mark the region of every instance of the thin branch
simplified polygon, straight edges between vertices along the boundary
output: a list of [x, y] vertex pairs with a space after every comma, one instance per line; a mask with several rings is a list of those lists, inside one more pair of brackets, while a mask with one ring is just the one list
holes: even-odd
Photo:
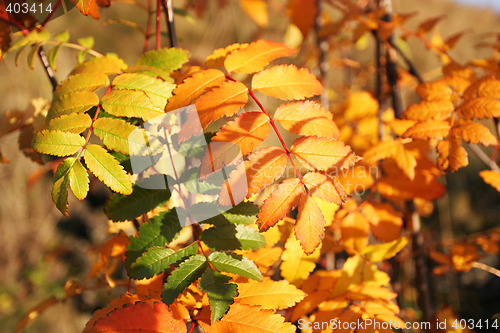
[[173, 0], [162, 0], [162, 4], [165, 12], [167, 29], [169, 34], [170, 44], [171, 47], [177, 47], [178, 45], [176, 32], [174, 19], [174, 15]]
[[156, 42], [155, 46], [156, 50], [160, 49], [161, 45], [160, 44], [161, 31], [160, 27], [161, 19], [160, 15], [161, 13], [161, 1], [163, 0], [157, 0], [156, 17]]
[[395, 49], [400, 56], [401, 56], [408, 68], [408, 72], [412, 75], [417, 79], [419, 83], [423, 83], [424, 81], [420, 73], [414, 64], [403, 52], [392, 40], [389, 43], [391, 47]]
[[47, 17], [46, 17], [41, 26], [42, 26], [42, 29], [47, 24], [52, 17], [53, 15], [57, 10], [63, 0], [58, 0], [56, 4], [55, 4], [53, 9]]
[[472, 267], [484, 270], [485, 271], [497, 276], [498, 277], [500, 277], [500, 270], [480, 262], [473, 262], [472, 265]]
[[152, 0], [147, 0], [147, 20], [146, 27], [145, 38], [143, 48], [143, 52], [144, 54], [147, 50], [148, 44], [149, 44], [149, 40], [151, 36], [152, 7]]
[[498, 172], [500, 172], [500, 168], [479, 146], [472, 144], [468, 144], [469, 148], [474, 152], [476, 156], [492, 170]]
[[46, 54], [42, 46], [40, 46], [38, 50], [38, 55], [41, 61], [47, 75], [52, 85], [53, 89], [54, 91], [58, 85], [58, 82], [55, 76], [55, 75], [54, 71], [49, 62]]

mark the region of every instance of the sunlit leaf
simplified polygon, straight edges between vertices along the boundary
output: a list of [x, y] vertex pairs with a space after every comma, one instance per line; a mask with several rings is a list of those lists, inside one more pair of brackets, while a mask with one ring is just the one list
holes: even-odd
[[262, 280], [262, 275], [258, 268], [252, 261], [245, 257], [233, 254], [222, 252], [212, 252], [208, 258], [211, 264], [218, 270], [230, 273], [237, 274], [241, 276], [260, 281]]
[[40, 153], [58, 156], [66, 156], [74, 154], [85, 144], [85, 139], [78, 134], [69, 132], [64, 132], [56, 130], [44, 130], [35, 134], [33, 141], [33, 148]]
[[234, 297], [238, 296], [237, 285], [228, 283], [230, 281], [230, 277], [213, 270], [209, 268], [200, 279], [199, 284], [200, 289], [208, 294], [211, 312], [211, 323], [221, 319], [228, 310], [230, 305], [234, 302]]
[[303, 249], [306, 254], [312, 254], [319, 245], [324, 237], [324, 229], [325, 221], [320, 209], [312, 197], [308, 195], [303, 195], [300, 199], [298, 210], [298, 214], [295, 229], [295, 233], [297, 238], [300, 242]]
[[136, 128], [135, 126], [120, 119], [112, 118], [98, 118], [93, 124], [94, 132], [103, 142], [105, 146], [109, 149], [119, 152], [123, 154], [129, 154], [129, 136]]
[[145, 92], [136, 90], [113, 90], [101, 99], [102, 106], [106, 112], [118, 117], [127, 117], [140, 118], [147, 121], [153, 118], [164, 114], [163, 110], [154, 105]]
[[88, 114], [84, 113], [72, 113], [74, 114], [63, 115], [53, 119], [49, 123], [48, 130], [57, 130], [65, 132], [69, 132], [79, 134], [90, 127], [92, 123], [92, 120]]
[[287, 161], [286, 152], [281, 148], [274, 146], [269, 146], [258, 151], [249, 156], [249, 160], [245, 162], [245, 166], [247, 175], [248, 189], [247, 198], [263, 189], [282, 175], [285, 170]]
[[112, 74], [116, 74], [123, 70], [127, 68], [127, 66], [123, 60], [117, 57], [108, 55], [108, 56], [99, 57], [93, 58], [79, 65], [74, 68], [70, 75], [85, 73], [95, 73]]

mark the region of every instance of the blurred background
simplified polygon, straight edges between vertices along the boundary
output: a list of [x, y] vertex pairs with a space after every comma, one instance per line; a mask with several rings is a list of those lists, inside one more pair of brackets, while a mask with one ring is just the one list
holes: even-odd
[[[31, 185], [30, 178], [40, 171], [40, 166], [23, 155], [17, 147], [17, 135], [13, 134], [0, 138], [1, 153], [10, 163], [0, 165], [0, 325], [3, 332], [13, 331], [18, 320], [33, 306], [52, 295], [64, 296], [62, 287], [69, 278], [83, 279], [93, 259], [92, 244], [101, 244], [107, 238], [108, 222], [103, 212], [103, 204], [107, 194], [103, 188], [94, 189], [91, 199], [81, 202], [70, 196], [70, 218], [62, 217], [50, 199], [51, 176], [47, 174]], [[202, 62], [213, 50], [235, 42], [249, 42], [261, 37], [282, 42], [286, 37], [287, 19], [283, 14], [285, 1], [270, 0], [270, 27], [262, 30], [243, 12], [236, 1], [228, 1], [228, 5], [221, 9], [217, 7], [216, 1], [208, 1], [207, 9], [202, 17], [175, 17], [180, 46], [190, 51], [193, 60]], [[493, 37], [491, 33], [500, 33], [500, 1], [461, 0], [456, 2], [445, 0], [393, 0], [395, 13], [417, 13], [406, 25], [411, 29], [427, 18], [445, 15], [437, 27], [443, 38], [462, 31], [467, 32], [451, 53], [457, 61], [466, 62], [476, 58], [489, 57], [491, 50], [474, 46], [479, 42]], [[105, 24], [110, 19], [128, 19], [145, 28], [146, 12], [125, 1], [113, 1], [110, 9], [100, 8], [101, 20], [85, 17], [75, 9], [49, 23], [46, 28], [54, 35], [68, 29], [73, 43], [81, 37], [94, 36], [95, 42], [94, 49], [102, 53], [114, 52], [131, 66], [142, 52], [144, 38], [136, 29], [119, 24]], [[445, 207], [451, 229], [447, 236], [457, 238], [499, 226], [500, 195], [480, 179], [477, 172], [485, 166], [471, 156], [471, 166], [448, 176], [445, 180], [451, 192], [437, 204]], [[437, 278], [434, 291], [437, 305], [452, 304], [463, 318], [486, 319], [486, 315], [500, 312], [500, 282], [492, 276], [479, 270]], [[32, 71], [26, 64], [24, 54], [16, 67], [14, 54], [8, 54], [0, 64], [0, 115], [7, 110], [26, 110], [34, 98], [51, 99], [51, 86], [38, 59]], [[80, 332], [96, 308], [105, 306], [114, 295], [104, 290], [100, 290], [52, 307], [30, 326], [25, 332]], [[410, 39], [405, 50], [421, 73], [428, 78], [436, 78], [439, 59], [416, 40]], [[76, 63], [76, 51], [63, 49], [59, 57], [56, 75], [59, 81], [63, 79]], [[361, 46], [352, 56], [365, 60], [374, 54]], [[483, 261], [498, 268], [498, 257], [490, 256]], [[436, 214], [425, 221], [431, 230], [437, 218]], [[341, 91], [333, 91], [332, 95], [339, 103], [343, 98]], [[174, 1], [174, 5], [182, 8], [185, 1]], [[414, 99], [413, 94], [406, 94], [407, 102]], [[162, 42], [166, 47], [169, 41], [165, 37]], [[332, 81], [340, 79], [334, 75], [330, 75]], [[409, 287], [407, 293], [416, 293]]]

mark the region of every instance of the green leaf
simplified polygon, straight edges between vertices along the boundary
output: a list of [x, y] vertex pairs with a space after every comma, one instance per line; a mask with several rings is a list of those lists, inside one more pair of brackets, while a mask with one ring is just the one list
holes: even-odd
[[229, 224], [221, 226], [217, 226], [204, 230], [201, 234], [201, 240], [209, 247], [215, 250], [229, 250], [244, 249], [242, 250], [258, 249], [265, 246], [265, 239], [259, 232], [245, 225], [236, 225], [227, 223]]
[[125, 154], [129, 154], [129, 144], [128, 140], [130, 135], [136, 128], [135, 126], [128, 123], [123, 120], [114, 118], [99, 118], [93, 123], [94, 132], [103, 142], [105, 146], [109, 149]]
[[55, 72], [57, 69], [57, 60], [61, 46], [63, 45], [61, 44], [59, 44], [55, 46], [48, 52], [47, 58], [48, 57], [49, 64]]
[[77, 39], [77, 43], [88, 49], [90, 49], [93, 47], [94, 43], [94, 38], [91, 36], [87, 37]]
[[[109, 218], [114, 221], [120, 221], [131, 220], [163, 204], [169, 199], [171, 195], [168, 189], [156, 190], [142, 188], [136, 184], [132, 186], [133, 192], [129, 195], [114, 194], [107, 203], [106, 212]], [[146, 179], [153, 181], [162, 181], [168, 184], [163, 175], [156, 175]]]
[[100, 88], [106, 87], [110, 84], [108, 76], [102, 73], [95, 72], [93, 73], [86, 73], [71, 75], [59, 85], [56, 89], [54, 93], [54, 98], [58, 97], [62, 95], [77, 91], [88, 91], [92, 92]]
[[204, 272], [207, 269], [208, 265], [206, 258], [202, 255], [197, 254], [192, 256], [180, 264], [178, 268], [173, 271], [164, 285], [164, 289], [162, 293], [162, 300], [168, 305], [172, 304], [179, 295], [181, 293], [192, 283], [196, 281]]
[[208, 294], [211, 312], [211, 319], [212, 323], [222, 318], [227, 312], [230, 306], [234, 301], [234, 297], [238, 296], [237, 286], [234, 284], [228, 284], [231, 278], [218, 272], [208, 268], [199, 281], [199, 285], [200, 289]]
[[174, 71], [180, 68], [188, 60], [189, 56], [189, 52], [185, 50], [178, 48], [166, 48], [158, 50], [152, 50], [142, 55], [137, 61], [136, 65], [143, 66], [149, 66], [159, 68], [168, 72]]
[[28, 62], [28, 66], [32, 69], [34, 69], [34, 62], [35, 60], [41, 45], [41, 43], [39, 43], [32, 45], [32, 46], [29, 53], [28, 54], [27, 60]]
[[90, 171], [113, 191], [124, 194], [128, 194], [132, 193], [132, 184], [127, 174], [117, 160], [102, 147], [98, 145], [93, 144], [85, 146], [84, 159], [87, 166]]
[[189, 246], [178, 251], [163, 247], [156, 246], [150, 248], [137, 259], [136, 262], [131, 265], [129, 275], [132, 279], [139, 279], [150, 278], [161, 273], [172, 265], [188, 257], [196, 254], [198, 250], [198, 243], [194, 243]]
[[254, 262], [247, 258], [239, 255], [224, 253], [226, 252], [212, 252], [208, 258], [209, 262], [218, 270], [239, 275], [245, 277], [260, 281], [262, 280], [262, 274], [254, 263]]
[[129, 117], [140, 118], [147, 121], [153, 118], [164, 114], [163, 110], [155, 106], [148, 97], [145, 92], [132, 90], [113, 90], [112, 92], [104, 96], [101, 101], [102, 106], [106, 112], [118, 117]]
[[67, 30], [54, 36], [54, 39], [63, 43], [68, 41], [70, 36], [68, 31]]
[[35, 43], [42, 43], [50, 39], [50, 34], [48, 31], [44, 30], [39, 31], [35, 30], [33, 30], [27, 35], [21, 39], [17, 41], [10, 47], [9, 52], [11, 52], [19, 48]]
[[68, 216], [68, 199], [69, 177], [69, 171], [71, 167], [71, 163], [66, 162], [66, 160], [63, 160], [57, 169], [54, 175], [52, 193], [52, 199], [56, 206], [63, 215]]
[[116, 77], [113, 81], [113, 86], [117, 89], [124, 89], [144, 91], [156, 108], [164, 109], [168, 99], [172, 96], [172, 92], [175, 87], [174, 84], [148, 75], [137, 73], [126, 73]]
[[72, 113], [74, 114], [64, 115], [50, 120], [48, 127], [48, 130], [57, 130], [67, 132], [75, 133], [79, 134], [90, 127], [92, 124], [92, 120], [88, 114], [84, 113]]
[[85, 199], [89, 190], [89, 176], [87, 171], [79, 159], [75, 159], [73, 166], [70, 170], [69, 175], [71, 189], [74, 195], [80, 200]]
[[127, 66], [123, 60], [114, 56], [108, 55], [106, 56], [98, 57], [90, 59], [87, 61], [76, 66], [70, 74], [71, 75], [82, 73], [94, 73], [98, 72], [106, 74], [116, 74], [127, 68]]
[[223, 212], [219, 215], [209, 219], [205, 220], [204, 223], [225, 226], [228, 222], [234, 224], [249, 224], [255, 222], [259, 209], [257, 206], [252, 203], [248, 202], [242, 202], [229, 210], [225, 212]]
[[167, 82], [174, 83], [175, 83], [175, 81], [170, 75], [171, 71], [166, 71], [159, 68], [148, 66], [132, 66], [123, 71], [123, 72], [128, 73], [138, 73], [150, 76], [155, 78], [158, 77]]
[[163, 247], [170, 243], [178, 237], [181, 230], [181, 227], [175, 210], [170, 210], [161, 213], [139, 227], [139, 231], [138, 235], [134, 237], [130, 237], [130, 241], [127, 249], [125, 262], [128, 270], [130, 271], [130, 266], [146, 251], [150, 248], [156, 246]]
[[87, 91], [77, 91], [69, 93], [56, 97], [52, 102], [52, 104], [47, 116], [47, 121], [60, 116], [66, 114], [86, 112], [93, 107], [99, 105], [99, 98], [95, 93]]
[[56, 130], [43, 130], [37, 133], [33, 139], [33, 149], [40, 153], [58, 156], [67, 156], [76, 153], [85, 143], [85, 139], [78, 134], [69, 132], [64, 132]]

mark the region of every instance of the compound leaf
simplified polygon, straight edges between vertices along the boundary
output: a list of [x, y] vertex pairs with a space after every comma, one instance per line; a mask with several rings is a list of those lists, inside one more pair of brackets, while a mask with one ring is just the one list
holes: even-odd
[[140, 118], [146, 121], [158, 116], [164, 114], [163, 110], [154, 105], [153, 103], [145, 92], [136, 90], [121, 90], [114, 90], [104, 96], [101, 100], [102, 106], [106, 112], [117, 117], [127, 117]]
[[92, 123], [92, 120], [88, 114], [84, 113], [75, 113], [71, 114], [63, 115], [53, 119], [49, 123], [48, 130], [57, 130], [65, 132], [69, 132], [79, 134], [90, 127]]
[[174, 84], [148, 75], [137, 73], [125, 73], [118, 76], [113, 80], [113, 85], [116, 89], [135, 90], [144, 91], [156, 108], [164, 109], [168, 99], [172, 96], [172, 92], [175, 87]]
[[104, 144], [107, 148], [118, 152], [124, 154], [129, 154], [129, 135], [137, 128], [129, 123], [128, 123], [123, 120], [114, 118], [100, 118], [95, 121], [93, 125], [94, 133], [102, 140]]
[[244, 249], [242, 250], [258, 249], [266, 245], [265, 240], [262, 235], [252, 228], [245, 225], [238, 224], [238, 225], [228, 223], [220, 226], [218, 225], [205, 230], [201, 234], [200, 239], [209, 247], [215, 250], [229, 250]]
[[262, 275], [260, 271], [253, 261], [245, 257], [233, 254], [229, 254], [224, 252], [212, 252], [208, 258], [211, 264], [218, 270], [230, 273], [237, 274], [241, 276], [260, 281], [262, 280]]
[[208, 294], [211, 312], [211, 323], [221, 319], [227, 312], [230, 306], [234, 301], [234, 297], [238, 296], [237, 285], [228, 283], [231, 279], [230, 277], [208, 268], [200, 279], [199, 284], [200, 289]]
[[34, 150], [40, 153], [58, 156], [66, 156], [74, 154], [85, 144], [85, 139], [78, 134], [69, 132], [64, 132], [57, 130], [43, 130], [40, 132], [36, 133], [32, 143]]
[[312, 197], [308, 195], [304, 195], [300, 199], [298, 210], [297, 223], [296, 221], [295, 232], [296, 236], [306, 254], [312, 254], [319, 245], [324, 237], [324, 229], [325, 221], [320, 208]]

